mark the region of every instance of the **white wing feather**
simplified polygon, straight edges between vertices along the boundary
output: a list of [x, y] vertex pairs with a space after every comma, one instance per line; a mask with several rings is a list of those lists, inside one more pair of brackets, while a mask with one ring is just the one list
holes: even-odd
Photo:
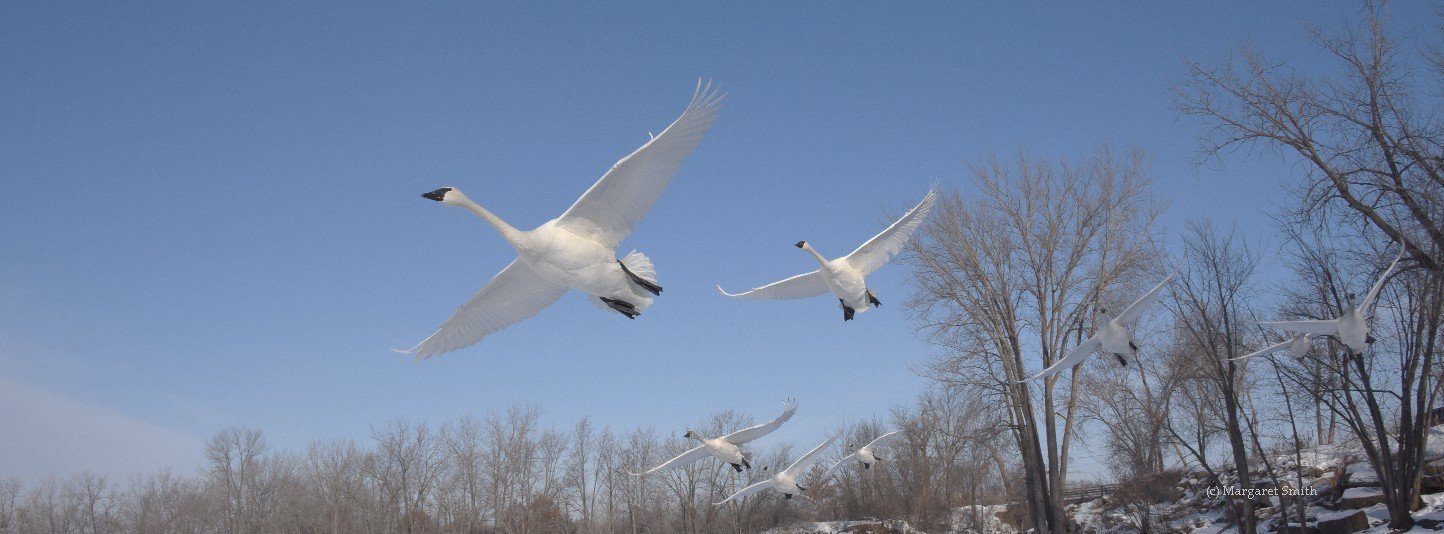
[[1258, 322], [1257, 324], [1273, 327], [1296, 333], [1304, 333], [1317, 335], [1338, 336], [1338, 322], [1336, 318], [1332, 320], [1310, 320], [1288, 321], [1266, 321]]
[[787, 421], [796, 413], [797, 405], [794, 400], [790, 399], [784, 401], [784, 411], [780, 416], [769, 422], [740, 430], [724, 436], [723, 439], [735, 445], [741, 445], [771, 433]]
[[1381, 289], [1389, 275], [1402, 257], [1405, 249], [1401, 246], [1399, 254], [1386, 270], [1380, 276], [1365, 298], [1359, 305], [1359, 309], [1364, 311], [1366, 317], [1372, 317], [1372, 313], [1373, 305]]
[[902, 433], [902, 431], [894, 431], [881, 435], [870, 442], [863, 448], [871, 448], [880, 444]]
[[904, 247], [911, 235], [921, 224], [931, 209], [936, 198], [936, 187], [930, 189], [921, 202], [912, 208], [886, 229], [862, 245], [845, 257], [849, 265], [866, 275], [875, 271], [885, 264]]
[[744, 299], [792, 299], [810, 297], [822, 294], [829, 291], [826, 281], [820, 270], [815, 270], [743, 292], [734, 294], [726, 292], [718, 285], [718, 290], [724, 295], [735, 298]]
[[674, 466], [686, 465], [705, 457], [709, 454], [704, 446], [697, 446], [657, 466], [642, 472], [631, 472], [635, 476], [640, 476], [648, 474]]
[[737, 492], [720, 502], [713, 504], [719, 506], [735, 499], [741, 499], [768, 488], [772, 487], [772, 479], [768, 478], [759, 482], [752, 484]]
[[839, 437], [834, 435], [816, 447], [799, 459], [786, 469], [783, 473], [796, 477], [800, 475], [805, 471], [816, 461], [819, 454]]
[[850, 453], [828, 468], [823, 474], [821, 480], [826, 480], [836, 472], [839, 468], [856, 460], [856, 453]]
[[1161, 282], [1141, 297], [1131, 304], [1120, 314], [1114, 320], [1120, 325], [1129, 325], [1138, 319], [1142, 314], [1153, 302], [1173, 275], [1171, 274], [1164, 278]]
[[1291, 338], [1284, 341], [1245, 355], [1230, 359], [1233, 360], [1244, 360], [1255, 356], [1267, 354], [1280, 350], [1288, 348], [1294, 340]]
[[576, 234], [588, 237], [610, 247], [615, 247], [649, 211], [684, 161], [697, 147], [715, 120], [723, 95], [709, 83], [704, 86], [699, 79], [698, 87], [684, 113], [664, 130], [632, 153], [617, 162], [558, 219], [558, 224]]
[[1043, 371], [1029, 378], [1024, 380], [1025, 381], [1048, 377], [1074, 365], [1081, 362], [1096, 351], [1102, 346], [1096, 335], [1087, 339], [1075, 347], [1063, 358], [1057, 361], [1051, 366]]
[[518, 259], [514, 261], [501, 271], [460, 308], [435, 332], [413, 348], [400, 352], [413, 353], [420, 359], [453, 351], [472, 345], [486, 336], [532, 316], [554, 303], [567, 291], [567, 287], [548, 283]]

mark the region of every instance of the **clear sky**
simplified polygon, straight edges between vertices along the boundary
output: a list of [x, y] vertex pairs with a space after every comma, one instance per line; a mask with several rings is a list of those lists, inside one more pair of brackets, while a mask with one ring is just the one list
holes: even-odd
[[[1204, 214], [1267, 231], [1276, 197], [1302, 170], [1266, 153], [1202, 167], [1194, 164], [1202, 124], [1172, 110], [1170, 87], [1182, 79], [1185, 57], [1215, 64], [1243, 40], [1303, 67], [1317, 59], [1302, 24], [1336, 27], [1359, 12], [1350, 2], [878, 3], [842, 8], [832, 2], [668, 2], [634, 3], [322, 3], [302, 2], [0, 3], [0, 429], [0, 476], [97, 469], [121, 476], [166, 465], [187, 473], [198, 463], [204, 439], [233, 424], [262, 428], [274, 447], [297, 450], [311, 440], [348, 437], [367, 442], [370, 426], [394, 418], [440, 423], [521, 403], [537, 404], [550, 424], [566, 428], [582, 416], [623, 431], [643, 425], [668, 433], [723, 409], [772, 418], [786, 396], [800, 400], [799, 416], [768, 439], [812, 444], [829, 428], [875, 416], [911, 399], [926, 383], [911, 372], [930, 352], [905, 310], [907, 268], [893, 264], [868, 280], [885, 305], [846, 324], [829, 298], [773, 302], [729, 301], [713, 288], [743, 289], [815, 267], [792, 243], [804, 238], [832, 257], [849, 251], [919, 199], [933, 181], [965, 186], [966, 167], [993, 153], [1077, 158], [1104, 144], [1150, 150], [1157, 193], [1170, 204], [1165, 226]], [[530, 228], [558, 215], [610, 166], [680, 114], [699, 76], [715, 79], [730, 94], [714, 128], [622, 250], [640, 249], [655, 259], [665, 294], [635, 322], [591, 306], [578, 293], [471, 348], [417, 363], [388, 349], [415, 345], [515, 255], [479, 218], [418, 197], [439, 186], [454, 185], [516, 226]], [[1399, 1], [1393, 23], [1405, 33], [1433, 31], [1434, 5]]]

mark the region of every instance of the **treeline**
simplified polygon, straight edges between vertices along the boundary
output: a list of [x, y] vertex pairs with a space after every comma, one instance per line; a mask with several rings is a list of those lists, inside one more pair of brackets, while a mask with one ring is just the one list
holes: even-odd
[[[198, 532], [257, 533], [376, 532], [521, 533], [542, 532], [756, 532], [805, 520], [875, 517], [907, 519], [919, 525], [946, 525], [953, 507], [1001, 496], [1001, 470], [992, 462], [1000, 453], [981, 446], [971, 423], [986, 406], [955, 395], [930, 391], [921, 395], [914, 406], [894, 408], [887, 421], [864, 421], [841, 430], [846, 442], [859, 445], [894, 427], [908, 431], [872, 470], [850, 465], [829, 483], [811, 485], [808, 497], [788, 501], [769, 491], [721, 507], [713, 505], [745, 485], [786, 467], [802, 451], [780, 443], [753, 451], [753, 470], [735, 476], [729, 467], [711, 458], [641, 478], [630, 473], [663, 461], [693, 446], [678, 431], [662, 435], [650, 428], [621, 431], [595, 427], [585, 418], [568, 429], [543, 428], [536, 407], [516, 406], [478, 418], [469, 416], [437, 426], [396, 420], [374, 427], [368, 443], [339, 440], [313, 442], [303, 452], [272, 449], [259, 429], [230, 428], [217, 433], [207, 444], [205, 465], [195, 473], [159, 472], [121, 482], [96, 473], [81, 473], [25, 485], [15, 478], [0, 479], [0, 533]], [[752, 418], [728, 410], [698, 422], [690, 429], [717, 436], [753, 424]], [[835, 450], [814, 468], [813, 478], [849, 451]]]
[[[1237, 60], [1217, 66], [1192, 64], [1176, 91], [1177, 110], [1206, 124], [1201, 153], [1207, 159], [1255, 149], [1280, 154], [1293, 165], [1276, 214], [1276, 234], [1204, 218], [1190, 221], [1167, 242], [1158, 218], [1163, 209], [1141, 150], [1122, 156], [1106, 149], [1081, 159], [993, 158], [971, 167], [972, 188], [944, 195], [909, 247], [919, 325], [941, 352], [924, 370], [940, 384], [1002, 405], [1001, 420], [1018, 461], [1024, 522], [1038, 532], [1065, 534], [1075, 527], [1064, 506], [1076, 449], [1086, 440], [1126, 491], [1137, 498], [1138, 530], [1153, 530], [1147, 499], [1167, 498], [1170, 492], [1146, 490], [1174, 469], [1202, 469], [1216, 486], [1303, 486], [1302, 474], [1283, 481], [1272, 463], [1311, 444], [1345, 442], [1373, 466], [1393, 530], [1410, 529], [1420, 493], [1433, 410], [1441, 403], [1444, 314], [1444, 131], [1436, 82], [1444, 77], [1444, 48], [1439, 40], [1398, 39], [1386, 29], [1387, 5], [1366, 4], [1358, 24], [1338, 32], [1313, 31], [1326, 67], [1302, 71], [1253, 49], [1240, 50]], [[1037, 371], [1061, 360], [1149, 288], [1166, 279], [1167, 287], [1138, 324], [1128, 325], [1139, 354], [1121, 366], [1113, 354], [1101, 354], [1049, 378], [1030, 379]], [[1307, 522], [1309, 505], [1301, 498], [1278, 502], [1228, 500], [1225, 520], [1251, 534], [1268, 518]], [[1359, 318], [1370, 326], [1368, 347], [1347, 346], [1323, 324], [1340, 317]], [[1315, 321], [1292, 329], [1316, 332], [1308, 338], [1259, 321]], [[1263, 276], [1266, 258], [1284, 267], [1284, 277]], [[1243, 358], [1270, 345], [1285, 350]]]

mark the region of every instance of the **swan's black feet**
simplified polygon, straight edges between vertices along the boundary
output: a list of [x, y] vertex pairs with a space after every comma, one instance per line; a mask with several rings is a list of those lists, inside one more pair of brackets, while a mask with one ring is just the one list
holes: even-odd
[[880, 307], [881, 303], [869, 289], [867, 292], [867, 296], [870, 304], [875, 307]]
[[864, 463], [864, 468], [869, 470], [872, 464], [868, 463]]
[[1137, 345], [1132, 341], [1130, 339], [1129, 345], [1130, 349], [1134, 352], [1136, 353], [1139, 349]]
[[855, 309], [848, 307], [842, 299], [838, 299], [842, 308], [843, 312], [844, 321], [849, 321], [853, 319], [855, 313]]
[[748, 469], [751, 469], [752, 467], [746, 458], [744, 457], [742, 461], [742, 465]]
[[660, 295], [662, 288], [655, 283], [644, 279], [633, 273], [624, 263], [619, 260], [618, 262], [624, 272], [633, 282], [655, 295]]
[[787, 500], [791, 500], [793, 497], [793, 495], [791, 494], [784, 494], [785, 499]]
[[603, 297], [598, 297], [600, 300], [611, 308], [626, 316], [630, 319], [634, 319], [635, 317], [640, 315], [640, 313], [636, 311], [635, 306], [624, 301]]
[[1366, 344], [1371, 344], [1375, 342], [1376, 340], [1373, 336], [1369, 335], [1367, 335], [1365, 340]]
[[734, 463], [729, 464], [733, 467], [736, 472], [741, 473], [743, 470], [743, 466], [740, 464]]
[[1120, 365], [1127, 367], [1128, 363], [1125, 357], [1120, 354], [1114, 353], [1115, 358], [1119, 361]]

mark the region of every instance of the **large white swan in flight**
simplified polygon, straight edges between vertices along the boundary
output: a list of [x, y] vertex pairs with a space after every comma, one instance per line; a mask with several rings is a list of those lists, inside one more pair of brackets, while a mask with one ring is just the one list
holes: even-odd
[[1129, 326], [1140, 318], [1143, 312], [1151, 305], [1167, 283], [1173, 277], [1170, 273], [1159, 284], [1131, 304], [1115, 317], [1105, 323], [1091, 336], [1076, 346], [1062, 358], [1043, 371], [1025, 380], [1044, 378], [1054, 375], [1081, 362], [1096, 351], [1113, 355], [1121, 366], [1126, 366], [1129, 360], [1136, 359], [1137, 347], [1133, 340]]
[[485, 220], [518, 252], [518, 257], [460, 307], [434, 334], [407, 351], [419, 359], [464, 348], [501, 329], [535, 315], [561, 297], [570, 287], [586, 293], [593, 302], [634, 319], [651, 305], [653, 296], [661, 293], [650, 259], [635, 250], [619, 261], [615, 249], [655, 203], [684, 160], [694, 151], [715, 120], [723, 95], [709, 83], [699, 82], [690, 103], [678, 119], [635, 151], [618, 161], [562, 215], [526, 232], [513, 227], [454, 188], [446, 186], [421, 196], [447, 205], [465, 208]]
[[863, 465], [864, 469], [869, 469], [874, 464], [885, 460], [877, 456], [875, 448], [882, 446], [895, 436], [902, 436], [902, 431], [898, 430], [881, 435], [862, 447], [856, 449], [850, 454], [844, 457], [830, 467], [822, 474], [822, 479], [825, 480], [847, 464], [854, 460]]
[[789, 399], [784, 402], [784, 411], [780, 416], [769, 422], [740, 430], [724, 436], [708, 438], [695, 431], [687, 431], [684, 437], [695, 440], [701, 444], [657, 466], [642, 472], [633, 472], [633, 476], [640, 476], [667, 468], [685, 466], [706, 456], [711, 455], [730, 465], [738, 472], [752, 467], [739, 446], [771, 433], [793, 416], [798, 408], [794, 400]]
[[834, 435], [799, 459], [786, 469], [773, 476], [750, 485], [714, 505], [721, 505], [736, 499], [741, 499], [758, 492], [771, 488], [783, 493], [785, 499], [790, 499], [795, 495], [805, 492], [807, 488], [799, 485], [796, 480], [804, 474], [818, 458], [819, 454], [834, 442], [839, 437]]
[[1370, 333], [1369, 322], [1372, 318], [1374, 305], [1380, 290], [1402, 257], [1404, 250], [1402, 245], [1399, 254], [1380, 276], [1362, 302], [1355, 305], [1355, 296], [1350, 292], [1346, 297], [1349, 308], [1341, 317], [1327, 320], [1271, 321], [1257, 323], [1300, 334], [1310, 334], [1316, 336], [1333, 336], [1356, 353], [1363, 352], [1374, 340]]
[[804, 240], [794, 245], [808, 253], [821, 265], [819, 269], [740, 293], [728, 293], [719, 286], [718, 291], [727, 296], [742, 299], [792, 299], [816, 296], [830, 291], [839, 299], [844, 321], [853, 320], [854, 314], [882, 304], [867, 286], [864, 278], [884, 265], [905, 246], [913, 232], [920, 226], [935, 201], [937, 191], [934, 186], [921, 201], [886, 229], [846, 256], [828, 260]]

